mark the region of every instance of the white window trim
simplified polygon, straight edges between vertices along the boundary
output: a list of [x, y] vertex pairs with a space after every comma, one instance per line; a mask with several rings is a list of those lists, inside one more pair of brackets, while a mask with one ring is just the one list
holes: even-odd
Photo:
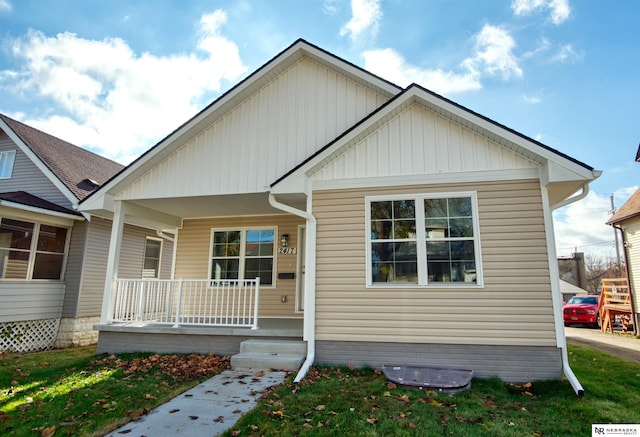
[[13, 173], [13, 169], [15, 164], [16, 151], [15, 150], [12, 150], [8, 151], [1, 151], [0, 154], [0, 163], [1, 161], [3, 156], [8, 155], [6, 156], [12, 155], [11, 164], [9, 171], [7, 176], [3, 176], [0, 172], [0, 180], [9, 179], [11, 179]]
[[160, 248], [158, 260], [158, 266], [156, 274], [157, 274], [155, 278], [148, 278], [151, 279], [160, 279], [162, 260], [164, 240], [162, 238], [158, 238], [149, 236], [146, 236], [145, 240], [145, 244], [143, 256], [142, 266], [141, 277], [144, 278], [144, 270], [145, 262], [147, 257], [146, 256], [147, 244], [149, 240], [160, 242]]
[[216, 232], [235, 231], [241, 231], [241, 237], [239, 261], [239, 280], [252, 279], [256, 278], [244, 278], [244, 272], [246, 256], [246, 231], [272, 230], [274, 232], [273, 253], [272, 284], [260, 284], [260, 288], [276, 288], [276, 280], [277, 276], [276, 272], [277, 268], [278, 227], [260, 226], [245, 226], [243, 227], [230, 227], [212, 228], [210, 234], [209, 248], [208, 267], [207, 280], [211, 280], [212, 270], [213, 249], [214, 233]]
[[[477, 198], [477, 192], [470, 192], [409, 193], [405, 194], [376, 196], [365, 196], [366, 242], [366, 288], [484, 288], [483, 278]], [[454, 282], [446, 282], [428, 283], [426, 259], [426, 235], [424, 225], [425, 221], [423, 203], [425, 199], [433, 199], [452, 198], [455, 197], [471, 197], [474, 248], [476, 269], [476, 283]], [[381, 201], [396, 201], [398, 200], [414, 200], [416, 212], [416, 231], [418, 270], [418, 283], [403, 283], [399, 282], [379, 283], [373, 283], [371, 268], [372, 264], [371, 249], [372, 244], [371, 233], [371, 203]]]

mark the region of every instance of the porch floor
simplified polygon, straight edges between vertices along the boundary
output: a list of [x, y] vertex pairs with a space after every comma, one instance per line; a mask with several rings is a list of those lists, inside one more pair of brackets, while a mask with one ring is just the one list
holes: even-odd
[[261, 318], [258, 322], [258, 329], [254, 330], [244, 327], [219, 327], [195, 325], [181, 325], [178, 327], [162, 324], [132, 322], [126, 323], [100, 324], [94, 325], [94, 329], [98, 331], [168, 334], [209, 335], [232, 336], [255, 337], [303, 337], [303, 318]]

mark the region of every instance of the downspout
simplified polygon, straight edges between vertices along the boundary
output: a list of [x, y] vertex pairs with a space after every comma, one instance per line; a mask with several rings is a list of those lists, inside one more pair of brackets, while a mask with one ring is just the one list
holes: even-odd
[[634, 329], [634, 334], [635, 336], [639, 335], [640, 331], [638, 324], [639, 320], [636, 314], [635, 305], [631, 284], [631, 280], [629, 272], [629, 264], [627, 248], [627, 244], [624, 230], [619, 226], [612, 224], [613, 228], [620, 231], [622, 243], [624, 251], [625, 265], [625, 275], [627, 279], [627, 283], [629, 286], [629, 295]]
[[305, 360], [294, 380], [295, 383], [299, 383], [306, 375], [308, 371], [315, 361], [315, 273], [316, 253], [315, 249], [316, 233], [316, 219], [310, 211], [312, 210], [311, 201], [311, 197], [307, 196], [307, 211], [303, 211], [281, 203], [276, 200], [274, 195], [270, 193], [269, 198], [270, 205], [285, 212], [298, 216], [305, 219], [307, 223], [306, 236], [305, 252], [306, 266], [310, 267], [305, 269], [304, 324], [305, 338], [307, 342], [307, 355]]
[[557, 253], [555, 247], [555, 232], [553, 224], [553, 219], [551, 211], [579, 200], [583, 199], [588, 194], [589, 190], [588, 183], [583, 184], [581, 193], [570, 198], [564, 200], [552, 206], [549, 205], [548, 194], [546, 187], [541, 185], [544, 194], [542, 196], [544, 216], [544, 220], [548, 224], [547, 229], [552, 230], [547, 235], [547, 242], [549, 257], [550, 276], [552, 279], [552, 299], [556, 331], [556, 340], [561, 350], [563, 371], [569, 383], [578, 397], [584, 397], [584, 389], [571, 368], [568, 359], [566, 336], [564, 330], [564, 324], [559, 286], [559, 279], [552, 278], [559, 278], [559, 272], [557, 260]]

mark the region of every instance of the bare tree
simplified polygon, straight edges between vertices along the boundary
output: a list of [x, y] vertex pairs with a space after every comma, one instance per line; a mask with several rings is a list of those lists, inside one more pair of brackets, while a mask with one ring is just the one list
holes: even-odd
[[606, 278], [613, 278], [626, 277], [626, 269], [624, 263], [619, 264], [615, 258], [610, 256], [606, 258], [595, 254], [587, 254], [585, 257], [585, 266], [587, 278], [588, 291], [593, 294], [598, 294], [601, 284], [601, 279]]

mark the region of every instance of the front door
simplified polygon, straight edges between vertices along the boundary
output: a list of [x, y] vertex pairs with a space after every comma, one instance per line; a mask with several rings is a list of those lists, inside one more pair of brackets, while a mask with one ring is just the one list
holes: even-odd
[[296, 303], [296, 311], [300, 312], [304, 311], [305, 280], [305, 276], [306, 238], [306, 229], [303, 225], [298, 228], [298, 264]]

